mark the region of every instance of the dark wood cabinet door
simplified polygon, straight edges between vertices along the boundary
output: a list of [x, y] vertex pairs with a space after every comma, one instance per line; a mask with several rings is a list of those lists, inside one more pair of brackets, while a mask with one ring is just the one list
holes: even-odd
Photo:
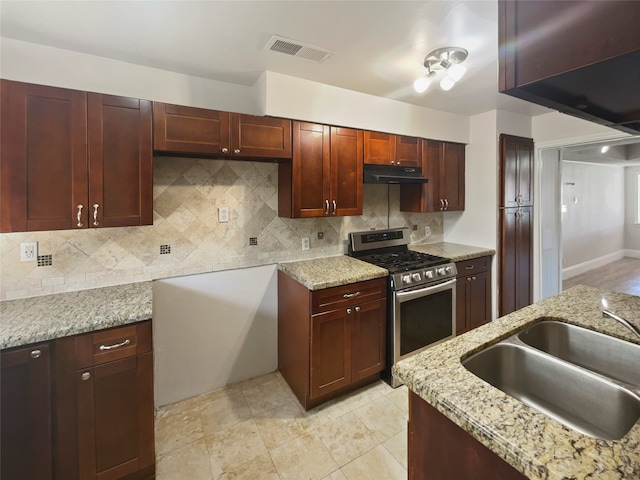
[[82, 214], [86, 220], [87, 202], [87, 189], [86, 96], [84, 92], [4, 80], [0, 84], [2, 90], [0, 184], [1, 193], [0, 230], [4, 232], [55, 230], [87, 227], [87, 221], [77, 222], [78, 206], [82, 206]]
[[292, 155], [291, 120], [269, 117], [264, 117], [234, 113], [230, 113], [231, 147], [230, 152], [232, 156], [283, 159], [290, 159]]
[[310, 398], [314, 399], [331, 392], [347, 386], [351, 383], [351, 318], [346, 309], [340, 309], [311, 316], [310, 361], [311, 368], [310, 377]]
[[440, 178], [440, 194], [444, 202], [444, 210], [453, 211], [457, 211], [464, 210], [465, 204], [465, 145], [445, 142], [442, 143]]
[[152, 125], [151, 102], [137, 99], [89, 93], [88, 98], [89, 152], [89, 188], [88, 223], [90, 227], [104, 227], [150, 225], [153, 223], [152, 164]]
[[532, 207], [502, 209], [500, 219], [500, 256], [499, 317], [531, 304], [532, 298]]
[[456, 335], [462, 334], [468, 330], [468, 317], [467, 313], [468, 297], [468, 292], [469, 290], [467, 277], [458, 277], [456, 284]]
[[486, 271], [468, 277], [467, 286], [468, 295], [467, 318], [468, 328], [473, 329], [485, 324], [491, 320], [491, 313], [490, 309], [491, 303], [491, 289], [490, 272]]
[[500, 183], [501, 187], [500, 198], [500, 207], [516, 207], [520, 205], [527, 206], [533, 204], [533, 186], [534, 168], [533, 139], [518, 137], [502, 134], [500, 138]]
[[52, 480], [52, 431], [51, 362], [49, 345], [45, 343], [17, 349], [3, 351], [0, 357], [1, 364], [0, 379], [0, 418], [0, 475], [3, 480]]
[[364, 145], [364, 163], [369, 164], [375, 164], [390, 165], [395, 162], [395, 135], [386, 133], [369, 131], [363, 131]]
[[159, 152], [214, 156], [220, 155], [224, 156], [230, 154], [230, 113], [213, 110], [153, 102], [153, 118], [154, 140], [153, 149]]
[[381, 371], [385, 368], [386, 336], [386, 298], [358, 305], [351, 309], [351, 340], [352, 382], [365, 378]]
[[331, 215], [338, 216], [361, 215], [363, 211], [362, 184], [363, 168], [363, 134], [360, 130], [336, 127], [331, 127], [331, 186], [330, 191]]
[[397, 135], [399, 136], [395, 136], [395, 156], [396, 164], [402, 166], [410, 166], [417, 167], [421, 166], [421, 161], [422, 139], [415, 137]]

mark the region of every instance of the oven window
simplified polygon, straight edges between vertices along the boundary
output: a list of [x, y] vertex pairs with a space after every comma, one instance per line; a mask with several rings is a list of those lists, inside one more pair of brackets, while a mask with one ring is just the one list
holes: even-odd
[[441, 292], [431, 294], [401, 303], [400, 330], [400, 355], [402, 356], [453, 335], [453, 296], [453, 289], [448, 289]]

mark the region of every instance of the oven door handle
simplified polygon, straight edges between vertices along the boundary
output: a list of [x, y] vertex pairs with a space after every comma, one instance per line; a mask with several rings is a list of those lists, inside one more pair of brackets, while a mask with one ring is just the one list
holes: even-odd
[[456, 278], [434, 285], [427, 286], [423, 288], [419, 288], [414, 290], [402, 291], [397, 291], [394, 293], [396, 298], [401, 301], [409, 300], [423, 296], [427, 294], [433, 293], [450, 288], [456, 283]]

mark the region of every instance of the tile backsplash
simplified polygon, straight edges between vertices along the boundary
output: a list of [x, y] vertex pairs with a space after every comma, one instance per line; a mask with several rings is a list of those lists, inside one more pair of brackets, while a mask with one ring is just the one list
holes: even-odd
[[[274, 163], [155, 157], [154, 162], [154, 226], [0, 234], [0, 300], [34, 296], [184, 275], [346, 253], [347, 234], [352, 231], [417, 225], [417, 229], [411, 231], [413, 241], [421, 238], [427, 225], [431, 230], [430, 242], [443, 241], [442, 213], [416, 214], [399, 212], [399, 185], [364, 185], [364, 210], [362, 216], [307, 219], [286, 219], [277, 216], [277, 196], [278, 166]], [[39, 266], [34, 262], [20, 262], [20, 242], [38, 241], [38, 256], [51, 255], [51, 265]], [[218, 207], [229, 207], [229, 223], [218, 223]], [[304, 237], [310, 238], [310, 249], [302, 252], [301, 243]], [[257, 239], [257, 245], [250, 245], [252, 238]]]

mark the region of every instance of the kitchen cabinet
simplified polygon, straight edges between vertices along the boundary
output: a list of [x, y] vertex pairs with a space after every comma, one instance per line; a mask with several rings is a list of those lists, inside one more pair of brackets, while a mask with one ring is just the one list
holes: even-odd
[[379, 132], [368, 131], [364, 131], [364, 164], [374, 164], [408, 166], [418, 167], [421, 163], [421, 152], [422, 144], [421, 139], [414, 137], [397, 135]]
[[1, 412], [0, 427], [1, 431], [0, 442], [0, 475], [3, 480], [41, 480], [52, 479], [53, 469], [52, 452], [53, 448], [52, 429], [51, 364], [51, 355], [49, 343], [41, 343], [2, 351], [0, 357], [1, 365], [0, 380]]
[[474, 479], [511, 480], [524, 480], [526, 477], [441, 413], [413, 392], [409, 390], [408, 454], [408, 480], [425, 480], [430, 479], [447, 480]]
[[56, 433], [57, 449], [56, 478], [103, 479], [142, 479], [153, 478], [155, 470], [152, 337], [150, 320], [132, 325], [114, 328], [87, 334], [57, 339], [55, 345], [56, 414], [58, 427]]
[[458, 273], [456, 287], [456, 334], [458, 335], [483, 325], [491, 320], [491, 256], [484, 257], [456, 262]]
[[[640, 41], [636, 32], [640, 19], [640, 3], [634, 0], [610, 2], [588, 1], [567, 1], [557, 2], [510, 0], [499, 0], [499, 90], [504, 93], [594, 122], [636, 134], [640, 131], [640, 115], [637, 108], [640, 98], [637, 87], [640, 77]], [[572, 19], [556, 28], [548, 27], [559, 19]]]
[[154, 142], [153, 148], [156, 153], [212, 157], [218, 158], [283, 159], [291, 159], [291, 121], [286, 119], [256, 116], [154, 102], [153, 107]]
[[465, 204], [465, 145], [461, 144], [431, 140], [422, 140], [422, 167], [423, 175], [430, 181], [425, 184], [401, 184], [400, 211], [419, 212], [452, 211], [459, 211], [464, 210]]
[[293, 218], [361, 215], [363, 210], [362, 190], [363, 180], [363, 134], [360, 130], [293, 121], [293, 160], [279, 163], [279, 203], [278, 208], [279, 216]]
[[385, 365], [386, 317], [386, 279], [370, 280], [342, 286], [313, 291], [279, 270], [278, 275], [278, 366], [283, 376], [305, 409], [309, 409], [335, 396], [370, 382], [378, 378]]
[[533, 171], [534, 159], [532, 139], [502, 134], [500, 138], [500, 151], [499, 170], [500, 188], [498, 268], [499, 274], [498, 288], [499, 304], [499, 317], [530, 304], [532, 300], [533, 242]]
[[1, 205], [0, 231], [7, 232], [52, 230], [141, 225], [151, 225], [153, 221], [152, 198], [151, 102], [143, 100], [2, 80], [2, 161], [0, 167], [2, 193], [0, 199]]

